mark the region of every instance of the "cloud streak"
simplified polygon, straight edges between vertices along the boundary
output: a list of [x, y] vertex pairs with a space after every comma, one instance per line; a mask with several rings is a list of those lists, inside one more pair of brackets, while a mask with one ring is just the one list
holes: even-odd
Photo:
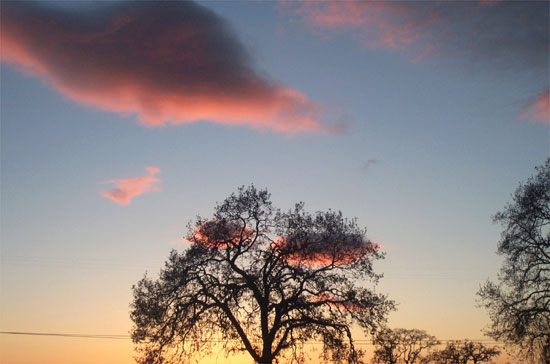
[[102, 192], [101, 195], [121, 205], [128, 205], [134, 197], [138, 196], [147, 192], [156, 191], [161, 190], [156, 186], [160, 180], [154, 176], [160, 172], [160, 169], [153, 167], [146, 167], [147, 174], [143, 176], [125, 179], [110, 180], [102, 183], [107, 184], [115, 184], [114, 188]]
[[519, 113], [518, 117], [523, 118], [528, 118], [536, 122], [542, 123], [550, 126], [550, 90], [548, 89], [539, 94], [537, 98], [533, 101], [524, 106], [521, 113]]
[[437, 1], [422, 2], [400, 1], [325, 1], [323, 2], [300, 2], [284, 3], [290, 12], [311, 26], [332, 33], [337, 32], [355, 35], [366, 47], [408, 51], [416, 61], [429, 54], [441, 56], [467, 57], [471, 60], [481, 60], [498, 63], [502, 66], [547, 69], [548, 63], [549, 33], [549, 2], [507, 2], [487, 1], [483, 2], [467, 1], [459, 2]]
[[311, 25], [319, 29], [333, 31], [353, 31], [365, 46], [373, 48], [394, 49], [403, 49], [418, 40], [422, 33], [432, 24], [438, 21], [436, 14], [426, 10], [425, 5], [421, 8], [401, 2], [363, 1], [326, 1], [322, 2], [302, 2], [284, 3], [291, 9], [293, 13], [301, 18]]
[[[429, 1], [425, 2], [401, 1], [333, 1], [311, 2], [283, 2], [285, 8], [301, 20], [318, 31], [329, 34], [344, 34], [353, 36], [368, 48], [402, 52], [415, 62], [428, 58], [467, 62], [470, 66], [483, 67], [488, 69], [521, 74], [526, 78], [539, 80], [548, 80], [550, 67], [549, 2], [495, 1]], [[545, 99], [536, 99], [521, 114], [539, 122], [545, 115]]]
[[225, 21], [203, 6], [187, 1], [168, 1], [164, 2], [132, 1], [93, 4], [84, 9], [65, 9], [28, 1], [20, 2], [3, 2], [1, 18], [2, 61], [7, 63], [28, 74], [39, 77], [68, 98], [85, 105], [125, 115], [136, 115], [140, 123], [147, 126], [188, 123], [205, 120], [227, 125], [246, 125], [250, 127], [288, 133], [305, 132], [332, 132], [336, 130], [323, 126], [320, 121], [321, 107], [299, 91], [272, 81], [259, 74], [252, 64], [251, 57]]
[[342, 266], [356, 263], [368, 256], [376, 252], [379, 248], [376, 244], [368, 240], [364, 240], [360, 237], [356, 236], [348, 239], [340, 240], [326, 239], [320, 236], [313, 237], [309, 236], [310, 240], [301, 240], [293, 238], [280, 238], [275, 242], [274, 247], [285, 260], [291, 264], [301, 265], [336, 266]]

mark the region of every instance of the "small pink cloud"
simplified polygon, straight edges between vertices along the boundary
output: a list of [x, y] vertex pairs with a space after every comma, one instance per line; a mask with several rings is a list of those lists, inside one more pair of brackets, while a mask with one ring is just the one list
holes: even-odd
[[358, 311], [364, 309], [362, 306], [337, 296], [328, 294], [320, 294], [311, 298], [315, 301], [326, 304], [329, 306], [339, 309], [351, 311]]
[[117, 203], [123, 205], [128, 205], [134, 197], [150, 191], [161, 191], [156, 185], [160, 180], [154, 176], [161, 171], [160, 169], [155, 167], [146, 167], [147, 175], [143, 176], [125, 179], [116, 179], [103, 182], [103, 184], [115, 184], [114, 188], [109, 190], [103, 191], [101, 195], [112, 200]]
[[389, 248], [389, 246], [387, 243], [383, 243], [377, 240], [369, 239], [369, 240], [378, 250], [382, 251], [387, 252]]
[[550, 126], [550, 89], [547, 89], [539, 94], [535, 100], [529, 103], [523, 107], [521, 112], [518, 115], [519, 118], [528, 118], [536, 122], [545, 124]]
[[292, 264], [327, 266], [333, 265], [337, 267], [346, 265], [355, 264], [366, 257], [378, 251], [379, 246], [369, 240], [353, 238], [346, 241], [325, 241], [317, 237], [310, 241], [282, 238], [278, 239], [274, 244], [273, 248], [278, 251], [285, 260]]
[[214, 219], [209, 221], [206, 221], [194, 230], [191, 236], [186, 239], [189, 243], [198, 244], [210, 249], [220, 249], [231, 248], [237, 246], [248, 246], [254, 242], [254, 230], [247, 226], [242, 226], [241, 224], [234, 222]]

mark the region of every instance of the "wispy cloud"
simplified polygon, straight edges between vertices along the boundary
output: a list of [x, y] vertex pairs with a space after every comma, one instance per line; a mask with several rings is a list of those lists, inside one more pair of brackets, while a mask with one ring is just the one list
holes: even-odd
[[518, 117], [523, 118], [528, 118], [536, 122], [546, 124], [550, 126], [550, 90], [548, 89], [539, 94], [535, 100], [531, 102], [524, 106], [522, 110], [518, 115]]
[[549, 33], [549, 2], [538, 2], [483, 1], [479, 2], [471, 1], [414, 1], [323, 1], [321, 2], [283, 2], [284, 8], [314, 28], [332, 33], [349, 34], [353, 35], [367, 47], [406, 51], [414, 60], [432, 53], [440, 56], [465, 57], [476, 61], [481, 59], [502, 66], [548, 69]]
[[321, 107], [298, 90], [272, 81], [257, 72], [248, 53], [226, 22], [207, 8], [189, 1], [127, 1], [112, 3], [98, 2], [86, 8], [68, 9], [53, 7], [38, 1], [13, 1], [2, 3], [1, 24], [2, 60], [29, 74], [39, 77], [70, 99], [89, 106], [126, 115], [136, 114], [141, 123], [148, 126], [188, 123], [203, 120], [229, 125], [245, 125], [255, 128], [291, 133], [300, 132], [336, 132], [320, 123]]
[[314, 27], [331, 31], [352, 31], [365, 46], [373, 48], [396, 49], [403, 49], [418, 40], [431, 24], [438, 23], [438, 15], [425, 6], [411, 6], [405, 2], [363, 1], [323, 1], [321, 2], [288, 2], [284, 3], [292, 12]]
[[[550, 62], [549, 1], [503, 1], [483, 0], [477, 1], [325, 1], [283, 2], [283, 8], [322, 34], [343, 34], [354, 37], [366, 48], [400, 52], [416, 63], [427, 58], [440, 60], [445, 59], [493, 71], [501, 71], [516, 74], [521, 72], [525, 79], [536, 80], [533, 87], [540, 88], [540, 80], [548, 80]], [[537, 121], [547, 122], [545, 111], [547, 99], [542, 98], [527, 106], [521, 114]]]
[[114, 188], [102, 192], [101, 195], [112, 200], [118, 204], [125, 205], [130, 204], [132, 198], [147, 192], [161, 190], [156, 186], [160, 180], [154, 176], [160, 172], [160, 169], [153, 167], [146, 167], [147, 174], [143, 176], [124, 179], [116, 179], [103, 182], [101, 184], [115, 184]]

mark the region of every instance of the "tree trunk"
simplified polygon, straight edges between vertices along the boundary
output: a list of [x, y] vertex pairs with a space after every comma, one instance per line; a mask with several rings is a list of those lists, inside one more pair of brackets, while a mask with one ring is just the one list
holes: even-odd
[[260, 360], [257, 361], [257, 364], [272, 364], [273, 362], [274, 357], [270, 354], [265, 354], [261, 356]]
[[[258, 364], [272, 364], [274, 357], [272, 353], [272, 342], [267, 336], [267, 328], [265, 333], [263, 329], [262, 328], [263, 334], [263, 345], [262, 352], [259, 362], [258, 360]], [[266, 317], [266, 322], [267, 320], [267, 315]]]
[[549, 337], [548, 341], [545, 346], [542, 350], [542, 358], [544, 362], [544, 364], [550, 364], [550, 339]]

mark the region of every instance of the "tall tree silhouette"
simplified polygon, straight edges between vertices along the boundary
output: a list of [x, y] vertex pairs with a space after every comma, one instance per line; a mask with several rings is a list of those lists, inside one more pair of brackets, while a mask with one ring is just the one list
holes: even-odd
[[492, 322], [489, 333], [494, 338], [514, 345], [519, 348], [520, 355], [534, 363], [550, 364], [550, 157], [543, 165], [536, 168], [536, 174], [518, 187], [513, 196], [513, 203], [509, 203], [504, 210], [495, 215], [494, 220], [505, 226], [497, 250], [505, 259], [498, 278], [498, 283], [487, 281], [478, 292], [482, 300], [482, 304], [488, 309]]
[[212, 219], [197, 218], [196, 224], [190, 226], [187, 238], [192, 245], [182, 253], [172, 251], [158, 279], [144, 278], [133, 288], [134, 297], [131, 307], [131, 317], [134, 323], [132, 337], [139, 349], [138, 363], [169, 363], [184, 362], [193, 354], [209, 352], [215, 344], [222, 345], [227, 353], [245, 351], [258, 363], [277, 363], [279, 357], [286, 357], [291, 362], [299, 362], [304, 359], [304, 344], [312, 339], [323, 343], [321, 358], [331, 362], [360, 363], [362, 354], [354, 345], [351, 328], [355, 323], [369, 333], [376, 331], [395, 304], [366, 285], [369, 281], [374, 288], [379, 278], [373, 269], [373, 261], [382, 257], [377, 245], [365, 239], [366, 230], [358, 227], [356, 221], [344, 219], [340, 212], [329, 211], [312, 214], [305, 212], [301, 202], [288, 212], [282, 212], [271, 205], [269, 192], [252, 187], [241, 188], [216, 207]]

